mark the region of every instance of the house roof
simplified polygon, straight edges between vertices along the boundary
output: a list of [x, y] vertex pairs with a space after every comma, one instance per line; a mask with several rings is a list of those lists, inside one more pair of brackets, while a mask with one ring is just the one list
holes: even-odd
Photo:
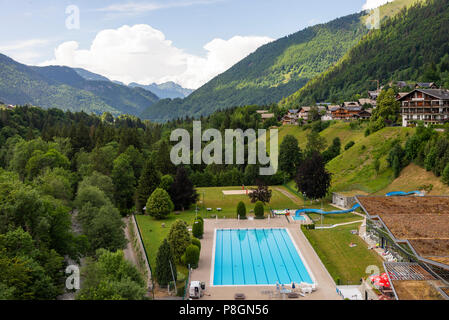
[[290, 113], [295, 114], [299, 112], [299, 109], [291, 109], [287, 111]]
[[399, 98], [398, 99], [398, 100], [402, 100], [404, 98], [415, 92], [421, 92], [425, 94], [429, 95], [441, 100], [449, 100], [449, 91], [444, 89], [416, 89], [412, 91]]
[[360, 105], [369, 104], [373, 105], [377, 104], [377, 101], [372, 99], [364, 98], [359, 99], [358, 101]]
[[360, 106], [358, 101], [350, 101], [348, 102], [344, 102], [343, 105], [345, 107], [353, 107], [358, 106], [356, 107]]
[[422, 88], [427, 88], [437, 85], [433, 82], [417, 82], [415, 86], [424, 87]]
[[267, 113], [269, 111], [267, 110], [257, 110], [256, 113], [261, 114]]
[[274, 113], [264, 113], [261, 115], [262, 119], [269, 119], [274, 117], [275, 116]]
[[342, 107], [338, 105], [332, 105], [328, 107], [328, 110], [332, 112], [333, 111], [335, 111], [339, 109], [340, 108]]

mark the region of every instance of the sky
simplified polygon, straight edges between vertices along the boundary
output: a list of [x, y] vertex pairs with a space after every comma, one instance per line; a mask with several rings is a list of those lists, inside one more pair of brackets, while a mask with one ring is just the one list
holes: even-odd
[[144, 84], [174, 81], [187, 88], [196, 89], [217, 75], [223, 72], [264, 44], [312, 25], [329, 21], [335, 18], [373, 8], [393, 0], [179, 0], [14, 0], [0, 0], [3, 27], [0, 33], [0, 53], [5, 54], [19, 62], [30, 65], [64, 65], [72, 67], [80, 67], [124, 83], [136, 82]]

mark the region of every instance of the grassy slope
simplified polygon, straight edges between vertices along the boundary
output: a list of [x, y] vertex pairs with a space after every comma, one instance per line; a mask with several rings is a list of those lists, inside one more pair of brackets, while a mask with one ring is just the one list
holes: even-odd
[[[410, 128], [394, 127], [389, 127], [381, 130], [369, 136], [359, 139], [354, 146], [341, 154], [336, 158], [329, 162], [327, 168], [332, 174], [332, 190], [339, 191], [360, 190], [368, 193], [372, 193], [386, 188], [394, 179], [392, 169], [388, 167], [386, 159], [393, 143], [397, 138], [404, 144], [408, 136], [412, 134], [414, 129]], [[373, 164], [376, 157], [380, 159], [381, 164], [379, 174], [376, 174]]]
[[433, 189], [427, 194], [432, 195], [449, 195], [449, 187], [442, 182], [440, 178], [436, 177], [432, 172], [428, 172], [424, 169], [414, 164], [410, 164], [410, 165], [403, 169], [400, 176], [396, 179], [386, 188], [376, 193], [380, 195], [393, 191], [402, 191], [400, 190], [408, 191], [417, 190], [424, 185], [428, 185], [433, 184]]
[[[340, 280], [340, 284], [344, 285], [349, 284], [359, 284], [362, 277], [367, 277], [366, 268], [371, 265], [377, 265], [382, 271], [382, 263], [381, 259], [375, 252], [368, 250], [366, 245], [361, 238], [356, 235], [351, 234], [351, 230], [358, 229], [359, 224], [354, 224], [343, 226], [332, 229], [314, 230], [310, 230], [302, 229], [305, 235], [317, 253], [323, 263], [335, 281]], [[358, 245], [352, 248], [348, 246], [351, 242]]]

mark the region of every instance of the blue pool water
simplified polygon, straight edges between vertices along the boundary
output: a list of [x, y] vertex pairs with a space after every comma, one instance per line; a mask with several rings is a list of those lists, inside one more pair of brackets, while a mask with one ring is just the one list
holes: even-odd
[[289, 235], [285, 229], [237, 229], [233, 230], [216, 230], [215, 252], [213, 285], [266, 285], [298, 283], [302, 282], [313, 283], [313, 282]]
[[296, 221], [306, 221], [306, 218], [305, 217], [300, 215], [301, 216], [292, 216], [293, 220]]

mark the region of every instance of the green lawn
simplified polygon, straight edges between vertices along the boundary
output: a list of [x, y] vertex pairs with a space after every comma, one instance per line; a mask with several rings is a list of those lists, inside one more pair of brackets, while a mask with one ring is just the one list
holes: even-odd
[[[381, 258], [375, 252], [368, 249], [366, 244], [359, 236], [351, 234], [351, 230], [358, 229], [360, 224], [351, 224], [353, 225], [342, 226], [331, 229], [313, 230], [302, 229], [304, 233], [323, 263], [335, 281], [340, 280], [340, 284], [344, 285], [349, 284], [360, 284], [360, 279], [366, 277], [366, 268], [371, 265], [376, 265], [381, 271], [383, 270]], [[348, 246], [351, 242], [358, 245], [352, 248]]]
[[[156, 255], [159, 248], [163, 240], [163, 239], [167, 237], [171, 226], [177, 219], [181, 219], [187, 222], [190, 227], [193, 223], [195, 216], [195, 214], [185, 212], [178, 215], [170, 214], [167, 219], [161, 220], [157, 220], [149, 216], [145, 215], [136, 215], [136, 219], [142, 236], [143, 241], [151, 267], [153, 271], [156, 265]], [[181, 266], [177, 266], [178, 271], [182, 272], [185, 276], [187, 273], [187, 268]], [[165, 227], [162, 227], [162, 224], [165, 224]]]
[[[247, 210], [247, 215], [252, 215], [249, 211], [254, 209], [254, 204], [252, 203], [247, 195], [224, 195], [222, 191], [225, 190], [241, 190], [241, 187], [214, 187], [210, 188], [197, 188], [197, 191], [200, 196], [198, 204], [199, 212], [202, 216], [206, 218], [217, 215], [221, 218], [225, 217], [228, 218], [236, 218], [236, 209], [238, 202], [242, 201], [245, 203]], [[266, 214], [269, 209], [293, 209], [299, 206], [292, 200], [277, 190], [272, 189], [272, 197], [270, 203], [266, 205]], [[212, 212], [207, 212], [204, 208], [211, 208]], [[190, 212], [195, 213], [195, 208], [193, 207]], [[222, 208], [221, 212], [217, 212], [217, 208]], [[202, 202], [204, 197], [204, 206]]]

